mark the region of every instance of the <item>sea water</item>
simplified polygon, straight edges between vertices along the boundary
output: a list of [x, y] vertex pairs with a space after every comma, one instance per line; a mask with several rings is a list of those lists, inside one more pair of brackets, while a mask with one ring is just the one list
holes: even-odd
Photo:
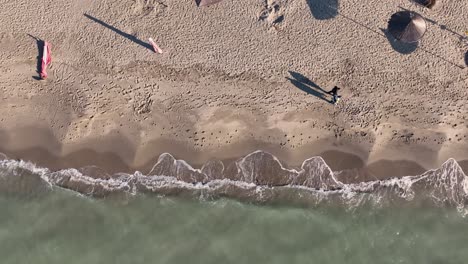
[[468, 263], [468, 221], [454, 209], [426, 207], [414, 208], [361, 208], [353, 210], [326, 206], [309, 208], [289, 206], [256, 205], [223, 199], [208, 201], [140, 195], [131, 199], [92, 199], [67, 191], [57, 190], [39, 197], [24, 197], [13, 195], [0, 195], [0, 259], [3, 264], [33, 263], [37, 264], [70, 263], [82, 264], [87, 263], [115, 264], [120, 263], [265, 263], [414, 263]]
[[[37, 264], [72, 263], [249, 263], [468, 263], [468, 221], [467, 217], [468, 179], [455, 160], [449, 160], [438, 169], [415, 176], [346, 184], [338, 180], [339, 172], [334, 172], [319, 158], [308, 159], [299, 169], [286, 169], [275, 159], [264, 153], [257, 152], [237, 161], [230, 170], [214, 164], [200, 170], [164, 155], [147, 176], [141, 173], [93, 174], [91, 170], [68, 169], [59, 171], [51, 171], [28, 162], [4, 159], [0, 161], [0, 264], [32, 263]], [[215, 175], [226, 171], [233, 177], [222, 178]]]

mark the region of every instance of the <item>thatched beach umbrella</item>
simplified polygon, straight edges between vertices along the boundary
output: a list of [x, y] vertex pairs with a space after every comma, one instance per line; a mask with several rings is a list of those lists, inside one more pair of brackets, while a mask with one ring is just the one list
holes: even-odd
[[206, 6], [207, 6], [221, 2], [223, 0], [196, 0], [196, 2], [199, 7]]
[[417, 13], [409, 11], [401, 11], [392, 15], [388, 23], [388, 29], [391, 35], [397, 39], [403, 42], [410, 43], [418, 42], [423, 36], [425, 32], [427, 27], [425, 19]]

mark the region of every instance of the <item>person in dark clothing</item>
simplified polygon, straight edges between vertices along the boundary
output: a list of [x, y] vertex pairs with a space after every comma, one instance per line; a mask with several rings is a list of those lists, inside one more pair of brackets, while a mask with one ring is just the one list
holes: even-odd
[[340, 88], [336, 86], [334, 87], [328, 92], [327, 93], [331, 95], [332, 95], [332, 103], [334, 103], [334, 104], [338, 102], [341, 97], [341, 96], [338, 95], [338, 90], [339, 92]]

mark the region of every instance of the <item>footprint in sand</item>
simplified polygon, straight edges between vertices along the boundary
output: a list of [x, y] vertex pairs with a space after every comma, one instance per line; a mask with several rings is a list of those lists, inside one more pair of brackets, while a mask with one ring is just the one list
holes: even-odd
[[260, 12], [259, 17], [259, 21], [264, 21], [271, 25], [274, 25], [279, 24], [284, 21], [284, 6], [282, 1], [265, 0], [265, 4], [264, 9]]
[[164, 10], [164, 9], [168, 6], [161, 1], [163, 0], [133, 0], [133, 11], [135, 15], [142, 17], [149, 15], [152, 13], [154, 13], [158, 14]]

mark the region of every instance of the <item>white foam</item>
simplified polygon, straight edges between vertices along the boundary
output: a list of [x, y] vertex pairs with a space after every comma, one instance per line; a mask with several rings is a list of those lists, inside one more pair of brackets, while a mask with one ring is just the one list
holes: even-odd
[[[220, 179], [212, 180], [204, 184], [200, 182], [190, 183], [180, 180], [173, 176], [161, 175], [151, 175], [147, 176], [138, 171], [132, 174], [120, 173], [108, 179], [94, 178], [84, 175], [76, 169], [68, 169], [52, 172], [46, 168], [41, 168], [30, 162], [13, 160], [0, 160], [0, 167], [10, 173], [19, 168], [27, 170], [38, 176], [51, 186], [61, 187], [67, 189], [73, 189], [87, 196], [94, 196], [100, 192], [123, 192], [133, 195], [138, 193], [142, 187], [156, 194], [165, 189], [177, 189], [203, 191], [199, 193], [199, 198], [203, 200], [213, 194], [226, 192], [224, 188], [232, 186], [250, 193], [260, 199], [267, 199], [265, 191], [296, 190], [306, 191], [319, 201], [325, 200], [330, 196], [339, 196], [341, 201], [352, 207], [371, 201], [374, 205], [380, 205], [384, 203], [387, 196], [398, 197], [410, 202], [421, 193], [415, 193], [414, 184], [425, 184], [429, 195], [436, 204], [443, 204], [447, 202], [456, 206], [460, 212], [467, 212], [465, 205], [468, 199], [468, 179], [455, 160], [449, 159], [438, 169], [428, 171], [420, 175], [350, 184], [341, 184], [341, 189], [336, 190], [316, 189], [301, 185], [272, 186], [258, 185], [254, 183], [227, 179]], [[276, 157], [272, 156], [275, 161], [279, 164], [282, 170], [298, 175], [303, 172], [309, 161], [318, 161], [320, 166], [332, 173], [330, 168], [321, 157], [313, 157], [304, 161], [300, 170], [285, 168]], [[151, 171], [168, 157], [173, 160], [176, 167], [182, 166], [193, 172], [202, 173], [202, 170], [196, 169], [183, 160], [176, 160], [171, 154], [163, 153]], [[239, 160], [237, 168], [242, 173], [250, 173], [242, 163], [252, 156], [261, 152], [256, 151]], [[337, 181], [333, 175], [333, 180]]]

